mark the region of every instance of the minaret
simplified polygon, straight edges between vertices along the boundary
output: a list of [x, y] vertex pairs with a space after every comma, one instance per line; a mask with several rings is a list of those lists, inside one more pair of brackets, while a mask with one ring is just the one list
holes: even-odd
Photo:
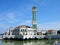
[[36, 18], [36, 7], [34, 5], [32, 8], [32, 28], [37, 31], [37, 27]]

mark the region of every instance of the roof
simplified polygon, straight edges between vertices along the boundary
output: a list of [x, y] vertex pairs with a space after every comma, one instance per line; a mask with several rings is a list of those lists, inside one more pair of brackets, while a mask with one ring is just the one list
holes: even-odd
[[48, 32], [53, 32], [57, 30], [55, 30], [48, 30]]
[[38, 34], [42, 34], [42, 32], [37, 32]]
[[15, 28], [20, 28], [24, 27], [28, 28], [32, 28], [32, 27], [24, 25], [20, 25], [22, 26], [18, 26]]

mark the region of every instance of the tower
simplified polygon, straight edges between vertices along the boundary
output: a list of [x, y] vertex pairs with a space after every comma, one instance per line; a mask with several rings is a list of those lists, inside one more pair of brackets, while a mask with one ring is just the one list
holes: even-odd
[[36, 18], [36, 7], [34, 5], [32, 8], [32, 28], [36, 31], [37, 31], [37, 27]]

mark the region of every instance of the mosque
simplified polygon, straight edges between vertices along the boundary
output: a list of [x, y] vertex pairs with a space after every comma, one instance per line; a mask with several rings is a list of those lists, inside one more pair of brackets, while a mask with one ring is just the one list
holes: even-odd
[[32, 8], [32, 27], [24, 25], [18, 26], [14, 28], [12, 27], [11, 26], [7, 32], [4, 32], [3, 39], [7, 38], [11, 39], [9, 38], [12, 38], [25, 39], [34, 39], [35, 38], [40, 39], [45, 37], [45, 35], [46, 31], [44, 30], [41, 31], [37, 29], [36, 14], [36, 7], [34, 5]]

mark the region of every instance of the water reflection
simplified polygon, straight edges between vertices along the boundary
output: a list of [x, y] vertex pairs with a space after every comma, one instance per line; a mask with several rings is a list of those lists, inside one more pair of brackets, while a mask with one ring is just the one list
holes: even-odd
[[[31, 41], [3, 41], [1, 42], [0, 40], [0, 45], [50, 45], [54, 45], [55, 40], [31, 40], [33, 41], [29, 40]], [[1, 43], [2, 43], [3, 44], [1, 44]], [[59, 45], [60, 45], [60, 44], [59, 43]]]

